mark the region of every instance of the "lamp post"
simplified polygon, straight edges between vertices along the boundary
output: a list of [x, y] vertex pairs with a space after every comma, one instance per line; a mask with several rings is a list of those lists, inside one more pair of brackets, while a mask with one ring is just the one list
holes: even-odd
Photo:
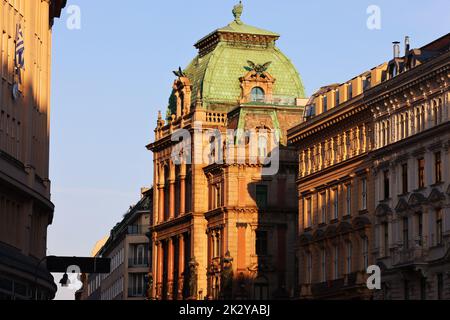
[[38, 262], [38, 263], [35, 268], [34, 275], [34, 288], [35, 294], [34, 294], [36, 302], [38, 299], [38, 270], [40, 266], [43, 262], [47, 260], [48, 257], [47, 256], [43, 258]]

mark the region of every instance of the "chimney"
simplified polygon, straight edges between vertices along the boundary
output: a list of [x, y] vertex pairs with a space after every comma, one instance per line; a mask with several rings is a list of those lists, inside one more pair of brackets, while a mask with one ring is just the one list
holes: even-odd
[[410, 40], [409, 36], [406, 36], [405, 39], [405, 55], [406, 57], [409, 52], [410, 50]]
[[400, 42], [396, 41], [394, 41], [393, 44], [393, 51], [394, 59], [399, 58], [400, 54]]

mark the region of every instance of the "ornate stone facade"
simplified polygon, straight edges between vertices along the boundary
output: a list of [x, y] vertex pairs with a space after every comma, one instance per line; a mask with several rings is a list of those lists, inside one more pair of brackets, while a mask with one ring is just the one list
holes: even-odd
[[[327, 86], [315, 93], [306, 107], [306, 122], [289, 130], [289, 142], [297, 148], [299, 155], [298, 193], [299, 197], [299, 227], [297, 256], [299, 263], [299, 298], [354, 299], [449, 299], [449, 226], [449, 126], [449, 52], [450, 36], [446, 35], [419, 49], [410, 50], [408, 37], [404, 57], [395, 56], [394, 59], [359, 76], [346, 83]], [[366, 286], [367, 266], [378, 263], [382, 270], [382, 290], [369, 291]]]
[[389, 63], [386, 82], [381, 86], [369, 91], [366, 97], [366, 103], [373, 113], [374, 121], [374, 149], [370, 157], [373, 163], [372, 172], [375, 182], [374, 196], [376, 208], [374, 223], [375, 244], [374, 249], [374, 257], [383, 270], [382, 283], [383, 289], [375, 295], [378, 299], [450, 299], [450, 166], [449, 148], [450, 144], [449, 60], [450, 35], [447, 35], [419, 49], [406, 51], [405, 57], [397, 57]]
[[370, 293], [366, 287], [366, 268], [373, 263], [370, 249], [372, 242], [372, 222], [370, 209], [373, 205], [370, 195], [373, 191], [373, 180], [369, 172], [370, 165], [368, 154], [371, 148], [372, 115], [364, 103], [364, 91], [380, 83], [383, 70], [387, 69], [385, 65], [381, 65], [345, 83], [327, 86], [322, 88], [312, 96], [307, 106], [305, 122], [289, 130], [288, 137], [290, 144], [296, 147], [299, 155], [299, 173], [297, 181], [299, 202], [298, 241], [297, 251], [299, 288], [298, 295], [306, 299], [349, 299], [370, 297]]
[[[238, 16], [231, 24], [212, 33], [198, 42], [199, 56], [183, 71], [178, 71], [166, 121], [160, 116], [155, 133], [155, 142], [147, 146], [154, 154], [154, 180], [155, 184], [154, 207], [155, 217], [152, 229], [154, 259], [153, 266], [155, 281], [154, 298], [159, 299], [265, 299], [292, 296], [294, 288], [294, 251], [296, 214], [295, 189], [296, 156], [294, 151], [286, 147], [286, 130], [301, 121], [305, 102], [303, 87], [295, 68], [275, 46], [278, 34], [245, 25]], [[275, 159], [274, 154], [280, 157], [270, 163], [278, 166], [277, 174], [263, 174], [269, 165], [264, 159]], [[249, 130], [257, 134], [257, 143], [253, 145]], [[175, 137], [183, 132], [189, 134], [181, 139]], [[248, 67], [251, 61], [255, 61], [256, 69]], [[184, 161], [173, 161], [179, 154]], [[256, 63], [265, 64], [261, 70]], [[280, 141], [272, 139], [276, 135]]]

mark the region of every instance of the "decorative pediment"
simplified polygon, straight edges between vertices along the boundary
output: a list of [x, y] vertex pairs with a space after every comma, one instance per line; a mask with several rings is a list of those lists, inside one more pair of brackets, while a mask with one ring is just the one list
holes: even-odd
[[431, 204], [435, 204], [442, 201], [445, 201], [446, 197], [445, 196], [442, 192], [435, 188], [431, 191], [431, 192], [427, 199]]
[[300, 246], [305, 246], [309, 244], [313, 239], [313, 236], [311, 234], [307, 233], [303, 233], [299, 238], [299, 242]]
[[321, 229], [319, 229], [315, 231], [313, 235], [313, 239], [314, 241], [318, 241], [323, 239], [325, 238], [325, 234], [323, 230]]
[[333, 225], [331, 225], [327, 227], [325, 231], [325, 237], [330, 238], [328, 237], [333, 237], [337, 235], [337, 227]]
[[386, 271], [388, 269], [384, 262], [380, 261], [379, 260], [376, 264], [380, 269], [382, 271]]
[[398, 213], [403, 213], [409, 210], [410, 208], [410, 207], [403, 197], [402, 199], [400, 199], [396, 207], [395, 206], [395, 211]]
[[352, 231], [353, 229], [351, 224], [347, 222], [341, 222], [338, 226], [336, 232], [339, 234], [347, 233]]
[[379, 204], [375, 211], [375, 215], [379, 217], [380, 217], [392, 214], [392, 210], [388, 205], [384, 204]]
[[371, 222], [368, 217], [360, 216], [355, 218], [354, 218], [352, 222], [353, 227], [355, 230], [358, 229], [362, 229], [369, 225], [371, 225]]
[[408, 205], [412, 207], [416, 207], [421, 205], [425, 203], [427, 199], [420, 193], [413, 193], [409, 199], [408, 204]]
[[[256, 102], [262, 102], [258, 100], [271, 100], [273, 93], [273, 87], [276, 80], [267, 70], [271, 64], [268, 62], [262, 65], [253, 63], [254, 62], [249, 61], [249, 66], [243, 68], [248, 71], [244, 76], [239, 79], [241, 83], [241, 103]], [[255, 88], [256, 88], [258, 94], [259, 95], [255, 96]]]

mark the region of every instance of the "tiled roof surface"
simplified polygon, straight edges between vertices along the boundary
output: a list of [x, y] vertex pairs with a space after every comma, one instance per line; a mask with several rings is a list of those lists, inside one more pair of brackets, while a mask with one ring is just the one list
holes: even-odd
[[[198, 55], [189, 65], [184, 71], [193, 84], [192, 93], [192, 102], [194, 103], [199, 89], [206, 107], [215, 103], [226, 104], [236, 104], [241, 95], [241, 91], [239, 78], [247, 73], [245, 67], [249, 65], [246, 61], [250, 60], [257, 64], [262, 64], [271, 61], [272, 63], [267, 72], [273, 76], [276, 80], [274, 87], [273, 94], [277, 96], [289, 96], [295, 98], [305, 98], [305, 93], [304, 88], [300, 77], [295, 67], [292, 63], [279, 49], [274, 46], [265, 47], [251, 46], [246, 47], [243, 45], [238, 46], [225, 42], [220, 42], [213, 51], [202, 57]], [[174, 107], [172, 102], [170, 107], [173, 113]]]

